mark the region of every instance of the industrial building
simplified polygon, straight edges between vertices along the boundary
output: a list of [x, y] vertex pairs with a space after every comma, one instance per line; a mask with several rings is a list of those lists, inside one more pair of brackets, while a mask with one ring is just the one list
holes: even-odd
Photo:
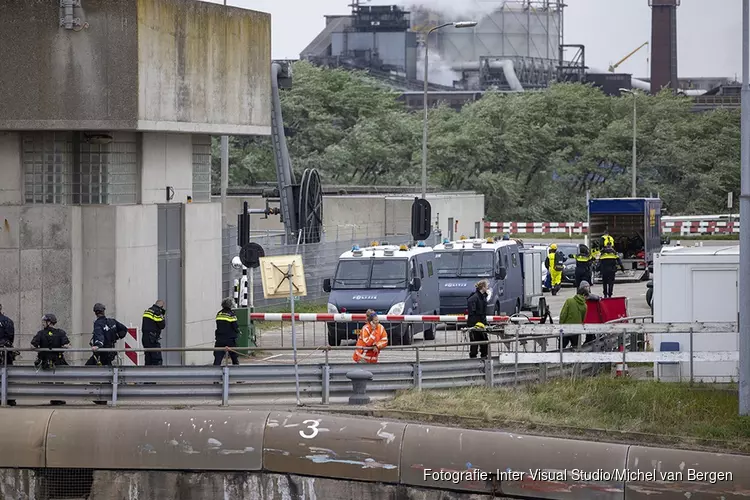
[[[76, 347], [88, 346], [94, 318], [92, 307], [97, 301], [106, 305], [108, 314], [125, 324], [140, 327], [143, 310], [161, 297], [167, 304], [167, 328], [161, 340], [165, 347], [210, 345], [214, 338], [215, 318], [222, 296], [222, 206], [210, 199], [210, 135], [269, 135], [271, 129], [270, 14], [190, 0], [83, 0], [79, 2], [3, 2], [0, 6], [0, 46], [5, 48], [7, 70], [0, 82], [0, 299], [4, 313], [16, 322], [16, 346], [28, 347], [44, 313], [54, 313]], [[166, 362], [206, 363], [205, 355], [168, 353]], [[234, 33], [234, 38], [214, 35], [226, 32]]]
[[[456, 109], [479, 98], [486, 91], [514, 92], [540, 90], [557, 81], [589, 82], [611, 95], [620, 95], [620, 89], [635, 88], [652, 93], [666, 87], [696, 98], [696, 111], [737, 106], [737, 98], [724, 98], [721, 89], [734, 83], [724, 78], [678, 78], [676, 39], [677, 27], [676, 12], [681, 0], [648, 0], [652, 10], [651, 77], [643, 78], [616, 72], [618, 66], [648, 43], [642, 45], [607, 70], [587, 66], [585, 46], [567, 43], [564, 31], [564, 11], [566, 6], [562, 0], [510, 0], [501, 2], [497, 8], [479, 19], [475, 28], [446, 26], [433, 32], [427, 41], [429, 53], [428, 76], [429, 106], [442, 102]], [[300, 53], [300, 58], [324, 66], [362, 69], [389, 86], [404, 92], [402, 99], [410, 110], [422, 106], [425, 36], [428, 30], [453, 20], [440, 12], [414, 6], [408, 11], [396, 6], [364, 6], [355, 0], [350, 15], [326, 16], [326, 28]], [[712, 97], [699, 99], [705, 93]]]

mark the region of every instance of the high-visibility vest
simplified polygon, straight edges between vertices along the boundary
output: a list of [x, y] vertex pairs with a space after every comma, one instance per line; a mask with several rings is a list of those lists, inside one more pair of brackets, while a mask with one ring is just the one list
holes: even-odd
[[[356, 345], [360, 349], [356, 349], [353, 355], [353, 361], [358, 362], [364, 360], [368, 363], [377, 363], [379, 352], [388, 345], [388, 340], [387, 333], [383, 325], [379, 324], [374, 329], [369, 322], [362, 329], [359, 335]], [[378, 351], [371, 349], [361, 349], [364, 347], [371, 347], [377, 345]]]

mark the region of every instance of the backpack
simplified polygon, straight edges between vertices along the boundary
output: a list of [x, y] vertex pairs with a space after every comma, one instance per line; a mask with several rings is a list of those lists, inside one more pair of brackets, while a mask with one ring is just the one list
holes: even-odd
[[564, 264], [567, 259], [565, 255], [560, 251], [557, 251], [555, 255], [554, 266], [555, 270], [558, 271], [563, 271], [564, 269]]

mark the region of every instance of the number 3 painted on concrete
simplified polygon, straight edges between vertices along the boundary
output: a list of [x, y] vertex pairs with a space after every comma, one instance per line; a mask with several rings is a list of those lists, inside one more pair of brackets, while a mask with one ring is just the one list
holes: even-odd
[[320, 420], [306, 420], [301, 423], [307, 424], [307, 428], [311, 430], [310, 434], [306, 434], [303, 430], [299, 431], [300, 436], [307, 439], [311, 439], [317, 436], [319, 432], [318, 427], [320, 424]]

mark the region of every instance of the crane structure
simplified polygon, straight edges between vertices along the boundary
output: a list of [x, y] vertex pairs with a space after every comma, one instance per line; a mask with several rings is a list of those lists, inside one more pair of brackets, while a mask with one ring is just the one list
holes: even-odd
[[609, 66], [609, 72], [614, 73], [617, 68], [644, 47], [650, 43], [647, 41], [632, 51], [616, 63]]
[[279, 89], [290, 88], [292, 83], [292, 69], [290, 61], [273, 61], [271, 66], [272, 84], [272, 139], [278, 182], [278, 189], [264, 191], [262, 196], [279, 202], [281, 215], [287, 237], [287, 242], [316, 243], [320, 242], [322, 237], [323, 211], [323, 193], [319, 172], [315, 169], [306, 169], [303, 173], [301, 182], [297, 184], [289, 155], [284, 128]]

